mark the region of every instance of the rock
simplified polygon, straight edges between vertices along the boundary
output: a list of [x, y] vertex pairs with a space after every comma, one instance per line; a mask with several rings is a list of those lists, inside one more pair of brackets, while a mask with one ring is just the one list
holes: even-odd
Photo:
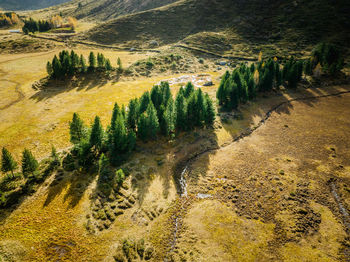
[[158, 47], [159, 45], [159, 44], [156, 40], [152, 40], [150, 43], [150, 47]]
[[202, 85], [205, 86], [213, 86], [214, 85], [212, 81], [208, 81], [210, 82], [206, 82], [205, 84]]

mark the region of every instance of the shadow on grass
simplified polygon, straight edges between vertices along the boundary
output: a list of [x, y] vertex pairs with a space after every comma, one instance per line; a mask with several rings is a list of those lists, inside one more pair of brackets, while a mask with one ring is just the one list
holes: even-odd
[[73, 208], [79, 203], [85, 192], [90, 185], [95, 179], [96, 175], [88, 173], [76, 172], [70, 172], [58, 171], [55, 176], [49, 187], [47, 196], [43, 206], [45, 207], [49, 205], [53, 200], [65, 190], [66, 190], [64, 197], [64, 202], [69, 201], [67, 209]]
[[103, 72], [97, 72], [93, 74], [84, 74], [77, 77], [73, 77], [65, 80], [59, 80], [49, 79], [45, 85], [36, 93], [30, 97], [30, 98], [39, 102], [40, 101], [51, 98], [62, 93], [67, 92], [74, 90], [81, 91], [87, 91], [94, 88], [100, 88], [105, 85], [111, 80], [118, 81], [119, 77], [118, 75], [112, 75], [108, 76]]

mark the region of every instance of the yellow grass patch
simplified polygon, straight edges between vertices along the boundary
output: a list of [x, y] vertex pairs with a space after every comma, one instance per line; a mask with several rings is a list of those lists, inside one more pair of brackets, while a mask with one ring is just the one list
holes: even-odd
[[273, 235], [274, 225], [260, 222], [262, 221], [246, 219], [238, 216], [228, 207], [217, 201], [206, 200], [196, 204], [190, 211], [185, 220], [185, 224], [188, 225], [189, 229], [194, 231], [199, 240], [196, 246], [201, 252], [202, 261], [258, 261], [266, 258], [266, 249], [268, 241], [272, 239]]

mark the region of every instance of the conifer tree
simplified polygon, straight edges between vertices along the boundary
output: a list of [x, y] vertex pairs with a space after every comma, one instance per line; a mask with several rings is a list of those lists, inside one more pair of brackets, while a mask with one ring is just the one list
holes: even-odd
[[225, 83], [229, 78], [230, 77], [230, 73], [227, 71], [226, 71], [221, 80], [219, 87], [217, 91], [217, 98], [219, 101], [219, 105], [222, 105], [224, 101], [225, 91], [224, 89]]
[[159, 123], [157, 115], [157, 112], [152, 102], [149, 103], [149, 104], [146, 112], [148, 117], [148, 130], [150, 139], [155, 139], [159, 130]]
[[111, 71], [113, 69], [111, 63], [109, 59], [106, 59], [105, 66], [106, 71]]
[[55, 78], [60, 78], [62, 75], [62, 67], [60, 62], [56, 55], [55, 55], [52, 62], [53, 74], [51, 75]]
[[94, 71], [96, 67], [96, 58], [94, 53], [92, 52], [90, 52], [89, 57], [89, 69], [90, 71]]
[[14, 159], [10, 152], [4, 147], [3, 146], [2, 153], [1, 171], [5, 173], [10, 172], [11, 172], [12, 176], [13, 178], [14, 176], [13, 172], [16, 168], [17, 170], [18, 165], [16, 161]]
[[275, 65], [275, 76], [276, 86], [279, 87], [282, 83], [281, 75], [280, 66], [278, 62], [276, 62]]
[[252, 75], [249, 80], [248, 85], [248, 92], [249, 100], [251, 100], [255, 98], [256, 96], [256, 87], [253, 75]]
[[167, 136], [172, 133], [175, 129], [175, 120], [176, 114], [174, 105], [174, 101], [172, 97], [170, 97], [168, 101], [168, 103], [166, 109], [163, 114], [164, 123], [164, 127], [162, 129], [163, 134], [166, 136]]
[[72, 122], [70, 122], [70, 140], [73, 144], [77, 144], [81, 142], [83, 140], [87, 138], [87, 128], [84, 123], [81, 119], [79, 115], [76, 113], [74, 113], [73, 116]]
[[145, 143], [148, 138], [148, 124], [147, 117], [145, 113], [142, 113], [140, 116], [138, 123], [138, 133], [137, 133], [140, 138], [142, 139]]
[[238, 88], [236, 83], [233, 83], [232, 87], [231, 88], [231, 93], [230, 102], [228, 108], [231, 109], [237, 109], [239, 104], [239, 95]]
[[196, 117], [195, 125], [200, 127], [202, 126], [205, 119], [206, 105], [204, 96], [202, 90], [199, 88], [196, 93], [197, 98], [196, 99], [195, 109], [194, 113]]
[[197, 98], [196, 94], [192, 93], [192, 95], [188, 98], [187, 103], [187, 117], [186, 115], [187, 128], [190, 130], [194, 128], [194, 127], [197, 123]]
[[22, 154], [22, 172], [24, 176], [26, 176], [31, 173], [31, 174], [38, 169], [38, 162], [34, 157], [32, 153], [27, 149], [25, 149]]
[[115, 125], [117, 118], [121, 113], [121, 111], [119, 106], [116, 102], [115, 104], [112, 112], [111, 125], [111, 126], [112, 131], [115, 127]]
[[53, 72], [52, 64], [48, 61], [46, 67], [47, 72], [50, 78], [52, 76]]
[[124, 154], [127, 153], [128, 149], [128, 142], [127, 131], [125, 125], [124, 117], [122, 116], [121, 112], [119, 112], [116, 119], [113, 130], [112, 131], [112, 138], [109, 142], [110, 147], [111, 151], [111, 163], [115, 165], [116, 165], [120, 164], [123, 160], [124, 158]]
[[298, 66], [295, 62], [291, 67], [290, 70], [288, 80], [289, 87], [295, 89], [297, 86], [299, 76], [298, 75]]
[[312, 69], [311, 60], [309, 59], [307, 59], [304, 64], [304, 71], [305, 75], [312, 75]]
[[86, 61], [83, 55], [82, 56], [81, 54], [79, 63], [81, 70], [82, 73], [86, 73], [87, 72], [87, 68]]
[[137, 125], [138, 120], [138, 116], [139, 108], [138, 99], [133, 99], [131, 100], [130, 100], [128, 108], [127, 121], [128, 128], [135, 130]]
[[150, 95], [150, 94], [148, 91], [146, 92], [141, 96], [140, 100], [139, 113], [140, 115], [145, 112], [148, 107], [149, 104], [151, 100]]
[[205, 101], [206, 105], [205, 110], [206, 108], [205, 117], [205, 123], [207, 127], [212, 127], [214, 123], [215, 119], [215, 109], [213, 105], [213, 103], [211, 99], [207, 93], [205, 95]]
[[90, 143], [90, 147], [94, 149], [96, 153], [100, 151], [102, 147], [103, 137], [103, 128], [99, 117], [97, 116], [96, 115], [94, 122], [93, 126], [92, 124], [90, 139], [89, 141]]
[[118, 56], [117, 63], [118, 67], [118, 71], [120, 74], [123, 70], [123, 68], [122, 63], [120, 58]]
[[186, 115], [187, 115], [186, 109], [187, 107], [185, 99], [183, 93], [184, 92], [180, 89], [179, 93], [177, 95], [175, 104], [176, 118], [175, 116], [176, 122], [176, 128], [183, 131], [187, 129], [186, 123], [187, 123]]
[[194, 91], [194, 85], [190, 82], [189, 82], [186, 84], [184, 95], [185, 98], [189, 98]]

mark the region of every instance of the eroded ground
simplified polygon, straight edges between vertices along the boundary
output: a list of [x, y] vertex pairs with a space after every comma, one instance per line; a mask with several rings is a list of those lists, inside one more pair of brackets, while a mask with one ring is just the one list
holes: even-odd
[[349, 211], [350, 155], [349, 144], [350, 124], [348, 116], [350, 112], [350, 94], [340, 96], [308, 101], [294, 102], [288, 107], [281, 107], [277, 112], [272, 114], [268, 121], [250, 136], [229, 145], [212, 154], [200, 157], [193, 165], [190, 176], [190, 192], [208, 194], [208, 199], [194, 202], [188, 209], [188, 213], [184, 218], [184, 237], [179, 240], [176, 257], [189, 259], [192, 245], [197, 253], [195, 260], [204, 261], [209, 257], [214, 260], [235, 261], [345, 261], [349, 259], [349, 235], [345, 232], [348, 230], [349, 216], [341, 212], [331, 189], [333, 183], [343, 205]]

